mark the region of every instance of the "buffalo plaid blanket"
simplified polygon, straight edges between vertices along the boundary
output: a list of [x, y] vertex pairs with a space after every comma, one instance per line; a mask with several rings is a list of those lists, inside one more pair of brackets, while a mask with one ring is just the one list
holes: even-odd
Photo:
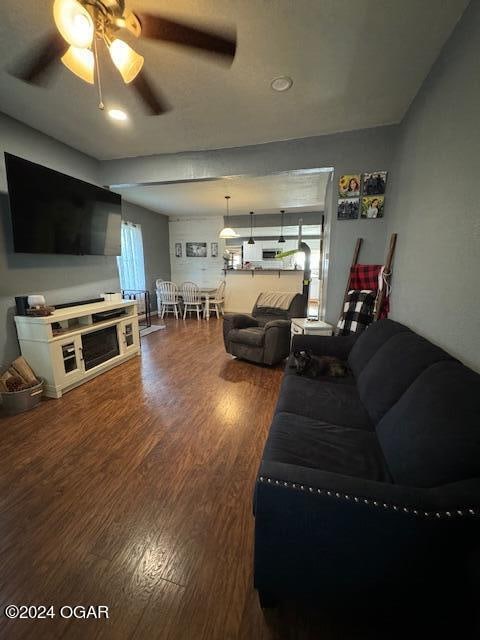
[[379, 317], [380, 319], [388, 317], [389, 307], [389, 299], [388, 294], [389, 290], [384, 280], [384, 265], [375, 265], [357, 264], [351, 267], [350, 276], [350, 290], [369, 290], [377, 292], [383, 287], [385, 289], [385, 293]]
[[351, 267], [350, 274], [350, 290], [377, 290], [379, 287], [379, 276], [383, 268], [383, 265], [356, 264]]
[[337, 325], [336, 335], [348, 335], [354, 333], [359, 333], [366, 329], [373, 321], [374, 308], [376, 297], [376, 291], [368, 290], [350, 290], [345, 301], [342, 315]]
[[383, 265], [375, 265], [355, 264], [350, 271], [350, 287], [341, 317], [337, 325], [336, 335], [346, 335], [363, 331], [373, 320], [375, 309], [375, 304], [379, 290], [384, 288], [384, 297], [380, 311], [379, 318], [388, 318], [389, 304], [389, 289], [388, 282], [385, 277]]

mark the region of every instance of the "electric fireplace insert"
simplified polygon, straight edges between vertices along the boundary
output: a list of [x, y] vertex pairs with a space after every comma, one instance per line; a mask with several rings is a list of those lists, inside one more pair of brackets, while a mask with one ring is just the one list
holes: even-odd
[[82, 335], [82, 349], [85, 369], [88, 370], [111, 359], [119, 354], [119, 346], [116, 325]]

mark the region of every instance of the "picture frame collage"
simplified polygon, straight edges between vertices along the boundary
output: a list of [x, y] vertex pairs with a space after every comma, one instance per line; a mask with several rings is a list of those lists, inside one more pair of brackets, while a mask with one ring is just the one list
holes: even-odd
[[[185, 257], [190, 258], [204, 258], [208, 257], [207, 248], [207, 242], [185, 242]], [[218, 258], [218, 242], [210, 242], [210, 257], [214, 258]], [[175, 242], [175, 258], [183, 258], [183, 248], [181, 242]]]
[[388, 171], [375, 171], [355, 174], [345, 174], [340, 176], [338, 183], [338, 192], [337, 215], [337, 220], [354, 220], [360, 217], [364, 219], [376, 219], [383, 218], [384, 214], [385, 200], [385, 195]]

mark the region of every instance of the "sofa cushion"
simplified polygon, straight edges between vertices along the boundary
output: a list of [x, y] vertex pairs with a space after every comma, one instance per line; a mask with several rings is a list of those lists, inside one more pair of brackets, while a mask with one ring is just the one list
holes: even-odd
[[401, 324], [391, 320], [381, 320], [370, 325], [359, 337], [356, 341], [349, 354], [348, 363], [355, 377], [359, 376], [362, 370], [379, 348], [384, 345], [387, 340], [399, 332], [411, 332], [411, 330]]
[[234, 329], [229, 332], [228, 337], [230, 341], [248, 345], [250, 346], [259, 347], [263, 346], [265, 333], [263, 327], [248, 327], [250, 328], [238, 329]]
[[419, 375], [432, 364], [445, 360], [453, 360], [452, 356], [419, 335], [410, 331], [404, 331], [391, 336], [373, 355], [362, 369], [357, 379], [359, 395], [372, 420], [376, 424], [395, 403]]
[[[268, 295], [269, 292], [265, 292], [260, 294], [254, 307], [252, 313], [261, 324], [265, 324], [270, 321], [277, 319], [290, 319], [294, 317], [303, 317], [305, 314], [305, 300], [302, 294], [296, 294], [292, 298], [288, 309], [283, 309], [276, 306], [257, 306], [257, 301], [261, 302], [264, 295]], [[271, 292], [275, 297], [279, 292]]]
[[384, 416], [376, 428], [379, 442], [394, 482], [408, 486], [431, 487], [480, 476], [480, 376], [457, 361], [443, 361], [432, 365], [417, 378], [399, 400]]
[[324, 471], [378, 481], [389, 482], [390, 476], [377, 440], [375, 433], [332, 424], [290, 413], [283, 412], [276, 415], [273, 421], [265, 448], [263, 458], [269, 460], [318, 469]]
[[373, 425], [359, 398], [356, 386], [349, 384], [340, 384], [328, 381], [324, 378], [314, 379], [296, 375], [289, 375], [284, 377], [281, 388], [276, 412], [289, 412], [324, 421], [333, 424], [369, 430], [373, 430]]
[[287, 311], [278, 308], [260, 307], [255, 307], [254, 312], [254, 316], [259, 323], [263, 325], [273, 320], [284, 319], [288, 319]]

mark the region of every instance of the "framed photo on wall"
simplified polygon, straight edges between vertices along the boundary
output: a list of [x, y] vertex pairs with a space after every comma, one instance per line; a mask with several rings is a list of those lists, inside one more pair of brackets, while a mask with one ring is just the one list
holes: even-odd
[[207, 257], [207, 242], [186, 242], [186, 257]]
[[348, 174], [340, 176], [338, 186], [338, 194], [340, 198], [344, 198], [359, 197], [360, 195], [361, 179], [360, 174]]
[[182, 245], [179, 241], [178, 243], [175, 243], [175, 257], [179, 258], [182, 257]]
[[214, 258], [218, 257], [218, 243], [216, 242], [212, 242], [211, 245], [211, 257], [215, 257]]
[[384, 213], [384, 196], [367, 196], [362, 198], [361, 213], [361, 218], [371, 219], [382, 218]]
[[353, 220], [359, 218], [360, 198], [338, 198], [337, 217], [338, 220]]
[[375, 171], [377, 172], [365, 173], [363, 174], [362, 189], [362, 195], [365, 196], [381, 195], [385, 194], [387, 178], [387, 171]]

